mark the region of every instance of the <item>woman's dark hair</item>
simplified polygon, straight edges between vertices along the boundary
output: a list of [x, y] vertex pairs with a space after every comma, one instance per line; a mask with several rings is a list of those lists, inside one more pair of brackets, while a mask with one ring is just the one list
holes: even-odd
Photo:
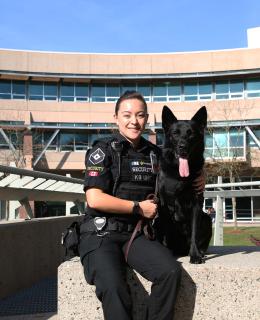
[[123, 101], [131, 99], [136, 99], [142, 102], [145, 108], [145, 112], [147, 113], [147, 104], [144, 98], [139, 92], [135, 91], [125, 91], [119, 98], [116, 103], [115, 108], [115, 115], [117, 115], [120, 107], [120, 105]]

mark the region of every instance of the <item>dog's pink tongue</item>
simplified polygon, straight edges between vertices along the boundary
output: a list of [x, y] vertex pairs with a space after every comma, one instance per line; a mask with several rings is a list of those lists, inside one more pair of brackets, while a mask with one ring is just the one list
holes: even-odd
[[179, 173], [181, 177], [188, 177], [189, 175], [189, 169], [188, 160], [183, 158], [179, 158]]

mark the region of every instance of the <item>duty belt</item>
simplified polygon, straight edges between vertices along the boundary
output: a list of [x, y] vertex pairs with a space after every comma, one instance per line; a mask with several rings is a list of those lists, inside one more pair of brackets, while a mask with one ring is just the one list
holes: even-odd
[[[128, 232], [132, 232], [135, 228], [136, 224], [128, 224], [124, 222], [116, 221], [112, 221], [109, 219], [108, 218], [106, 224], [102, 229], [102, 231], [113, 231], [124, 232], [124, 231]], [[92, 219], [86, 222], [81, 225], [81, 232], [97, 232], [97, 229], [94, 223], [94, 219]]]

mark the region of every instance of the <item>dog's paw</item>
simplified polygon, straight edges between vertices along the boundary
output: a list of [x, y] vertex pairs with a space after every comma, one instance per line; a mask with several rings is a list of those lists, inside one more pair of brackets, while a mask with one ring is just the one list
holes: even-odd
[[190, 256], [190, 263], [193, 264], [200, 264], [205, 263], [205, 261], [204, 257], [200, 256]]

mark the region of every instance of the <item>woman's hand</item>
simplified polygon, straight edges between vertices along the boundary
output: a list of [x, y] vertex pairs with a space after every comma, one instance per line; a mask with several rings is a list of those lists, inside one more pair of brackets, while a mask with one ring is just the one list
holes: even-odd
[[205, 188], [205, 181], [206, 181], [205, 177], [205, 173], [203, 169], [202, 169], [199, 176], [193, 181], [193, 186], [197, 194], [201, 194], [200, 193], [204, 192]]
[[147, 200], [139, 202], [140, 210], [140, 214], [144, 217], [149, 219], [153, 219], [156, 216], [157, 212], [157, 204], [155, 204], [153, 200]]

